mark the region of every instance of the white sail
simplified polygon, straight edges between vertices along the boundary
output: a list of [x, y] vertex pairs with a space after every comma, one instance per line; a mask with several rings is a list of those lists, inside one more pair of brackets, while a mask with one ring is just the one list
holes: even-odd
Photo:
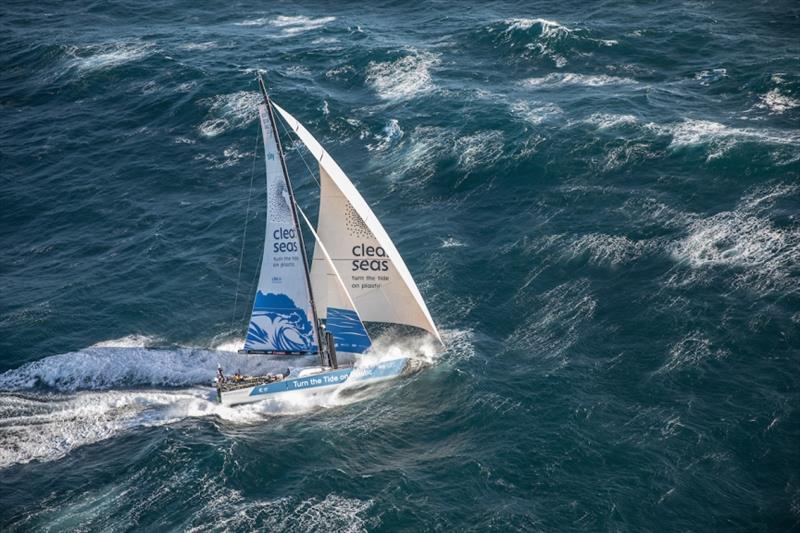
[[317, 351], [316, 332], [301, 237], [288, 188], [288, 184], [270, 114], [264, 104], [259, 107], [265, 152], [267, 193], [267, 213], [265, 241], [260, 275], [244, 349], [248, 351], [309, 353]]
[[[319, 163], [321, 183], [320, 211], [317, 231], [363, 320], [415, 326], [430, 332], [441, 342], [441, 338], [415, 283], [398, 251], [374, 213], [349, 179], [334, 160], [307, 130], [291, 115], [273, 102], [274, 106]], [[326, 274], [326, 259], [315, 249], [311, 271], [312, 285], [318, 283]], [[327, 301], [321, 301], [327, 295], [317, 295], [318, 309], [328, 308]]]
[[325, 305], [318, 309], [318, 317], [326, 319], [327, 330], [334, 336], [334, 344], [337, 352], [354, 353], [364, 353], [370, 348], [372, 343], [360, 317], [353, 301], [346, 289], [344, 283], [333, 262], [324, 244], [303, 211], [298, 207], [298, 211], [315, 239], [315, 249], [325, 263], [318, 266], [319, 274], [311, 280], [314, 295], [322, 295]]

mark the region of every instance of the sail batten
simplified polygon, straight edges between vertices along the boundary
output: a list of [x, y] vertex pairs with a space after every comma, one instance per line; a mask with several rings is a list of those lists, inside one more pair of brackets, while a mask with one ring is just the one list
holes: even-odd
[[[414, 280], [394, 244], [369, 206], [337, 163], [299, 121], [272, 101], [274, 106], [319, 163], [321, 188], [319, 221], [317, 229], [318, 242], [325, 242], [326, 254], [316, 245], [311, 270], [311, 282], [314, 287], [325, 279], [328, 266], [324, 260], [318, 260], [318, 256], [328, 255], [331, 263], [338, 273], [362, 320], [409, 325], [431, 332], [441, 343], [441, 338]], [[325, 294], [315, 291], [316, 302], [319, 309], [328, 307]]]

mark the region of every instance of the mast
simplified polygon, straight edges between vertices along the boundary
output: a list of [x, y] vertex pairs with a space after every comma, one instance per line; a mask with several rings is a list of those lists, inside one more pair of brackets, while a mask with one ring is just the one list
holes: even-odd
[[290, 207], [295, 226], [297, 229], [298, 236], [309, 295], [314, 326], [316, 334], [318, 354], [321, 364], [325, 364], [323, 352], [323, 346], [324, 340], [317, 315], [317, 310], [315, 305], [303, 235], [297, 214], [296, 206], [296, 202], [291, 182], [286, 165], [285, 159], [272, 108], [271, 102], [269, 97], [261, 74], [257, 71], [257, 77], [259, 85], [270, 119], [272, 131], [276, 141], [279, 156], [290, 200]]

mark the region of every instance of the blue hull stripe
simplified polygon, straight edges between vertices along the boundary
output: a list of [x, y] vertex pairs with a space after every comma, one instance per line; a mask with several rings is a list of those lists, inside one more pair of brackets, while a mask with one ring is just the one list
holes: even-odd
[[403, 358], [382, 362], [370, 367], [360, 368], [346, 368], [304, 377], [287, 379], [274, 383], [257, 386], [251, 391], [250, 396], [270, 394], [338, 385], [346, 382], [353, 383], [383, 379], [400, 375], [405, 368], [408, 358]]

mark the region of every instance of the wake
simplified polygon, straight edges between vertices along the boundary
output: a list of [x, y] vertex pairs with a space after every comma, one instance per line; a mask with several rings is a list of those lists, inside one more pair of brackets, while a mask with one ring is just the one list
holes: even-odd
[[[286, 395], [251, 404], [230, 407], [219, 404], [211, 384], [218, 363], [229, 373], [260, 374], [283, 371], [288, 367], [315, 364], [308, 358], [283, 358], [279, 360], [242, 355], [228, 350], [242, 342], [232, 342], [212, 349], [190, 348], [146, 348], [153, 340], [146, 337], [127, 337], [102, 343], [77, 351], [47, 357], [0, 374], [0, 468], [37, 461], [50, 461], [62, 458], [78, 447], [99, 442], [141, 428], [162, 426], [193, 418], [214, 417], [233, 424], [256, 424], [274, 416], [298, 415], [321, 409], [337, 407], [374, 397], [386, 387], [344, 386], [336, 390], [309, 395]], [[375, 341], [374, 352], [368, 359], [356, 361], [355, 367], [368, 367], [388, 359], [417, 354], [409, 368], [415, 372], [433, 363], [437, 355], [435, 346], [423, 342], [380, 338]]]

